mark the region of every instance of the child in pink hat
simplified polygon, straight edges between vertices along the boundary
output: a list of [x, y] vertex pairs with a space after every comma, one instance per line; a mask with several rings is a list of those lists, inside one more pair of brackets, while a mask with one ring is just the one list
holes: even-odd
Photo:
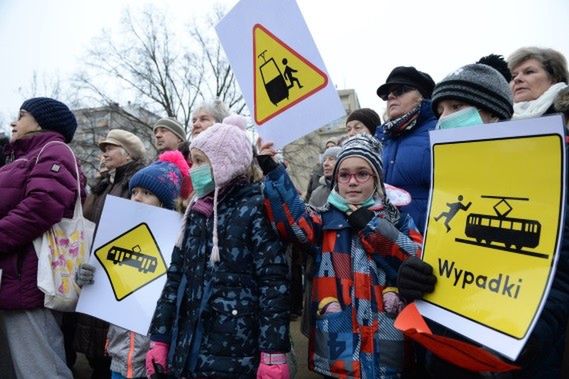
[[147, 375], [154, 374], [156, 364], [166, 368], [175, 377], [203, 377], [226, 378], [253, 377], [270, 373], [272, 378], [289, 379], [286, 354], [290, 349], [289, 335], [288, 270], [284, 246], [272, 229], [263, 212], [263, 198], [260, 183], [254, 183], [252, 172], [253, 155], [252, 144], [245, 131], [246, 119], [240, 116], [230, 116], [202, 132], [193, 139], [190, 146], [192, 162], [190, 174], [195, 195], [186, 212], [183, 234], [173, 253], [167, 281], [160, 298], [150, 328], [151, 348], [147, 356]]

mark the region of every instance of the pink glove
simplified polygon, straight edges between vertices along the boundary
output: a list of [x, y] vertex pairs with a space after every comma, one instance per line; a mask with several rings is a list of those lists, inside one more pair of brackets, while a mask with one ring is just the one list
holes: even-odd
[[151, 341], [149, 350], [146, 355], [146, 370], [148, 378], [156, 372], [154, 365], [161, 365], [165, 373], [167, 370], [167, 360], [169, 345], [163, 342], [159, 342]]
[[288, 366], [286, 356], [285, 354], [275, 354], [261, 353], [261, 362], [258, 368], [257, 373], [257, 379], [288, 379], [290, 378]]

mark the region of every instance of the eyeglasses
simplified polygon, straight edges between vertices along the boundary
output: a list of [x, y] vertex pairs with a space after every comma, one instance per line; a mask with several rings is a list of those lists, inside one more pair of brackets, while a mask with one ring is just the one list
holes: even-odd
[[390, 94], [392, 94], [396, 97], [398, 97], [402, 95], [415, 89], [415, 88], [412, 87], [407, 85], [396, 85], [389, 88], [387, 94], [381, 97], [382, 100], [387, 101]]
[[352, 177], [355, 178], [356, 182], [360, 184], [367, 182], [370, 178], [376, 176], [371, 173], [367, 171], [363, 170], [361, 171], [356, 172], [358, 173], [351, 173], [346, 171], [338, 173], [337, 176], [337, 181], [340, 183], [345, 184], [350, 182]]

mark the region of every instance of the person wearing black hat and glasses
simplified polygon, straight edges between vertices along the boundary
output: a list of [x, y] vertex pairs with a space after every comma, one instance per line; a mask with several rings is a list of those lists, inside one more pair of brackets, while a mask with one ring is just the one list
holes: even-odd
[[404, 212], [409, 213], [415, 222], [420, 232], [424, 232], [425, 222], [430, 184], [430, 154], [429, 131], [435, 128], [437, 120], [432, 111], [430, 98], [435, 84], [429, 75], [412, 67], [399, 66], [393, 69], [387, 78], [386, 82], [377, 89], [377, 95], [383, 100], [387, 102], [387, 122], [376, 129], [375, 135], [383, 144], [383, 155], [385, 182], [408, 191], [412, 198], [411, 204], [400, 208]]

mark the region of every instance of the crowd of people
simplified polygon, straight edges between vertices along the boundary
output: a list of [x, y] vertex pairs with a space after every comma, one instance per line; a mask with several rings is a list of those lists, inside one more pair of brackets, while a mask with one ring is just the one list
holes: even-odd
[[[395, 318], [406, 305], [438, 289], [433, 267], [421, 260], [431, 180], [430, 131], [563, 113], [569, 119], [569, 74], [565, 57], [551, 48], [529, 47], [519, 49], [507, 58], [492, 54], [456, 69], [438, 82], [413, 66], [396, 66], [377, 90], [378, 98], [387, 103], [383, 118], [370, 108], [357, 109], [346, 116], [346, 138], [327, 141], [306, 191], [298, 191], [271, 141], [251, 141], [245, 130], [247, 119], [231, 113], [219, 99], [194, 108], [190, 133], [174, 118], [162, 118], [153, 125], [154, 144], [160, 155], [151, 163], [137, 133], [113, 128], [98, 145], [101, 152], [100, 170], [92, 188], [86, 188], [86, 178], [82, 174], [78, 188], [75, 173], [76, 160], [64, 145], [72, 141], [78, 124], [68, 106], [55, 99], [42, 97], [27, 99], [21, 106], [8, 143], [3, 147], [0, 162], [0, 377], [5, 378], [72, 378], [76, 352], [86, 355], [94, 378], [142, 378], [146, 377], [287, 379], [294, 376], [289, 322], [302, 313], [301, 331], [308, 337], [308, 367], [326, 378], [560, 378], [569, 312], [569, 228], [566, 220], [556, 272], [545, 305], [524, 348], [514, 363], [519, 369], [505, 373], [471, 372], [409, 341], [394, 325]], [[78, 194], [84, 201], [84, 216], [98, 224], [108, 194], [181, 213], [183, 224], [147, 336], [139, 334], [88, 315], [58, 312], [44, 307], [43, 294], [37, 287], [38, 260], [32, 242], [63, 218], [72, 216]], [[93, 285], [95, 267], [85, 262], [77, 270], [76, 283], [81, 287]], [[469, 341], [449, 328], [427, 320], [434, 333], [463, 341]]]

